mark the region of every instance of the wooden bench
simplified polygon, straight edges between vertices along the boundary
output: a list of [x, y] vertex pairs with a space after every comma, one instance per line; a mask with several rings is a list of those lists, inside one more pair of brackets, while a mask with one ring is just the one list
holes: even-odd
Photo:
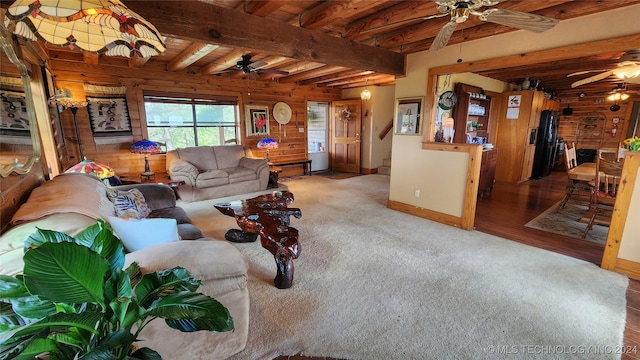
[[278, 167], [296, 165], [302, 165], [303, 169], [303, 174], [311, 176], [311, 166], [312, 160], [298, 160], [296, 161], [285, 162], [273, 163], [269, 163], [269, 165]]

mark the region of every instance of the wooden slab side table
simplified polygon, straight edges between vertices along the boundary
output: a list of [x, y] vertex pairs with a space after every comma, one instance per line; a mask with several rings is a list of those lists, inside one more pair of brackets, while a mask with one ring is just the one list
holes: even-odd
[[290, 216], [301, 218], [300, 208], [287, 208], [294, 200], [293, 194], [288, 191], [274, 191], [273, 193], [259, 196], [251, 199], [233, 201], [214, 205], [221, 213], [235, 218], [240, 229], [231, 229], [224, 235], [227, 240], [233, 242], [251, 242], [256, 240], [260, 235], [261, 245], [273, 254], [277, 268], [277, 274], [274, 280], [275, 286], [280, 289], [285, 289], [291, 287], [293, 283], [294, 267], [293, 260], [299, 256], [300, 250], [298, 242], [298, 230], [290, 226]]

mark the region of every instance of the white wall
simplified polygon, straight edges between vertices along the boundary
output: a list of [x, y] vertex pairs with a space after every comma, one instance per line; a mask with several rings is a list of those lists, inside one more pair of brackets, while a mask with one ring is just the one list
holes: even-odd
[[[640, 5], [634, 5], [620, 9], [563, 21], [550, 30], [542, 33], [537, 33], [521, 30], [465, 43], [449, 46], [434, 52], [428, 51], [407, 55], [407, 75], [396, 80], [395, 98], [423, 96], [430, 97], [435, 95], [426, 93], [428, 68], [456, 64], [459, 57], [464, 62], [486, 59], [598, 40], [636, 34], [640, 33], [640, 22], [637, 17], [640, 12]], [[466, 168], [467, 157], [460, 155], [456, 156], [446, 152], [421, 150], [422, 137], [394, 135], [392, 147], [392, 161], [390, 199], [410, 205], [456, 216], [462, 216], [462, 200], [464, 196], [464, 177], [459, 173], [462, 167]], [[413, 197], [416, 187], [423, 189], [419, 198]], [[431, 109], [425, 109], [426, 119], [431, 117]]]

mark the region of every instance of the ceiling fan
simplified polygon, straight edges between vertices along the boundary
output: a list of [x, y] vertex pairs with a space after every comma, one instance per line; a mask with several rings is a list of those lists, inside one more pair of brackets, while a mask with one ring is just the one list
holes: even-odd
[[638, 94], [638, 91], [628, 90], [626, 83], [620, 83], [609, 92], [609, 97], [608, 95], [607, 100], [615, 102], [610, 108], [611, 111], [618, 111], [620, 108], [617, 101], [623, 101], [629, 98], [631, 94]]
[[451, 17], [450, 21], [443, 26], [435, 38], [429, 50], [434, 51], [444, 47], [448, 42], [458, 24], [465, 22], [471, 15], [477, 16], [480, 20], [531, 31], [538, 32], [542, 32], [551, 29], [557, 24], [559, 20], [545, 16], [506, 9], [494, 8], [487, 9], [483, 11], [479, 11], [480, 8], [498, 4], [507, 0], [455, 0], [443, 1], [433, 0], [441, 14], [404, 20], [400, 22], [389, 24], [363, 31], [363, 33], [380, 29], [384, 27], [394, 26], [405, 23], [443, 17], [448, 15]]
[[609, 70], [596, 70], [582, 71], [569, 74], [567, 77], [581, 75], [592, 72], [600, 72], [600, 73], [584, 79], [572, 83], [571, 87], [574, 88], [578, 86], [602, 80], [614, 74], [618, 78], [628, 83], [640, 84], [640, 49], [626, 51], [620, 59], [620, 61], [617, 65], [617, 67]]
[[269, 74], [288, 75], [289, 72], [276, 69], [263, 69], [261, 68], [269, 64], [264, 61], [251, 61], [251, 55], [247, 54], [241, 56], [242, 60], [238, 61], [234, 69], [227, 70], [215, 73], [216, 74], [240, 71], [251, 76], [255, 76], [263, 74]]

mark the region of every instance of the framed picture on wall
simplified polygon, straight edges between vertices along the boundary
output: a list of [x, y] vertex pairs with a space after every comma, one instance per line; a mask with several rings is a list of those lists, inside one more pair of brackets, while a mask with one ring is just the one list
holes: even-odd
[[126, 99], [123, 95], [123, 97], [87, 97], [88, 104], [87, 108], [91, 122], [91, 125], [94, 136], [114, 136], [131, 135], [132, 132]]
[[415, 97], [413, 98], [399, 98], [396, 102], [396, 122], [394, 128], [394, 133], [404, 135], [421, 135], [421, 130], [422, 120], [421, 122], [424, 97]]
[[269, 123], [268, 106], [256, 105], [245, 105], [245, 118], [246, 130], [247, 136], [256, 136], [269, 135]]

